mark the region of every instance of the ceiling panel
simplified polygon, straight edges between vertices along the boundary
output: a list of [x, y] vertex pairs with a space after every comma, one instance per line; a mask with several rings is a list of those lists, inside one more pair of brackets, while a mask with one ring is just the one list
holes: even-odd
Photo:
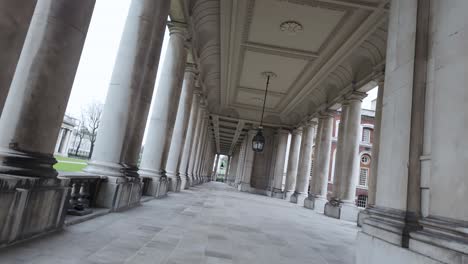
[[266, 80], [262, 73], [266, 71], [272, 71], [278, 76], [270, 81], [269, 91], [283, 93], [287, 93], [288, 89], [301, 72], [307, 63], [307, 60], [276, 55], [247, 50], [244, 52], [244, 62], [241, 71], [240, 86], [265, 91]]
[[[315, 1], [309, 1], [309, 4], [301, 4], [293, 1], [277, 0], [256, 0], [247, 41], [269, 45], [312, 52], [318, 52], [332, 34], [335, 28], [339, 25], [341, 20], [345, 15], [346, 11], [342, 9], [331, 8], [326, 5], [311, 5]], [[293, 21], [299, 24], [284, 24], [283, 28], [280, 26], [287, 21]]]

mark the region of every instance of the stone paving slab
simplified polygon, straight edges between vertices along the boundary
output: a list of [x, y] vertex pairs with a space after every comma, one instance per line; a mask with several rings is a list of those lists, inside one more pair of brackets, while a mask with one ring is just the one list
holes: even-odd
[[124, 212], [108, 214], [82, 223], [66, 227], [63, 231], [0, 250], [0, 264], [120, 264], [145, 264], [150, 263], [173, 264], [242, 264], [247, 263], [264, 264], [289, 263], [334, 264], [354, 263], [355, 239], [358, 229], [351, 223], [329, 218], [286, 201], [263, 196], [237, 192], [233, 188], [221, 183], [210, 183], [179, 193], [170, 193], [166, 199], [149, 201], [134, 209]]

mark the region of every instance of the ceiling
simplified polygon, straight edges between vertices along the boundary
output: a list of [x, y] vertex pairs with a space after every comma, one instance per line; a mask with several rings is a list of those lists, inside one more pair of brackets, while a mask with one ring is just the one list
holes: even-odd
[[268, 125], [280, 127], [293, 127], [312, 116], [318, 111], [337, 104], [345, 93], [353, 89], [368, 89], [375, 78], [376, 69], [380, 69], [385, 62], [388, 11], [389, 7], [388, 0], [233, 0], [229, 1], [211, 0], [173, 0], [171, 15], [184, 19], [191, 25], [194, 45], [193, 54], [199, 65], [202, 84], [208, 100], [208, 107], [211, 113], [211, 123], [216, 142], [218, 153], [230, 154], [238, 142], [245, 136], [245, 132], [257, 123], [261, 116], [266, 80], [262, 72], [273, 72], [278, 76], [271, 80], [266, 101], [265, 120]]

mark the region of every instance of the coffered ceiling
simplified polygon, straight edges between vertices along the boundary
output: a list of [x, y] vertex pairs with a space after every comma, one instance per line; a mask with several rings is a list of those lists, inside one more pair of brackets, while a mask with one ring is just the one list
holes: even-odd
[[[202, 70], [201, 81], [208, 100], [208, 106], [212, 116], [212, 125], [218, 148], [227, 154], [242, 136], [238, 127], [245, 127], [246, 122], [253, 125], [260, 120], [266, 80], [262, 72], [274, 72], [277, 77], [271, 80], [267, 96], [265, 118], [266, 122], [275, 126], [292, 127], [322, 109], [338, 103], [343, 94], [350, 90], [368, 86], [375, 76], [376, 69], [381, 67], [385, 61], [388, 7], [388, 0], [207, 0], [172, 0], [184, 3], [187, 9], [185, 13], [193, 23], [194, 57]], [[219, 11], [219, 16], [214, 15]]]

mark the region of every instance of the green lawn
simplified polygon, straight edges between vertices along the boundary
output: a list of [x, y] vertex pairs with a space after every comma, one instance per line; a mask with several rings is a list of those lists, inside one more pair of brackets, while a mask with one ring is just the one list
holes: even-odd
[[56, 156], [55, 158], [57, 159], [58, 163], [54, 165], [54, 167], [57, 171], [70, 172], [80, 172], [87, 165], [86, 163], [87, 161], [82, 159], [70, 158], [66, 157]]

